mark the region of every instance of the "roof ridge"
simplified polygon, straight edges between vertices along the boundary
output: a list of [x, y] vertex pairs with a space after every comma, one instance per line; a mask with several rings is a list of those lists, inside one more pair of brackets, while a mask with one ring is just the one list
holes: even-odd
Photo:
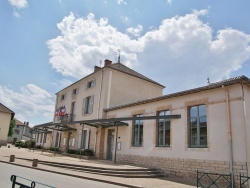
[[[114, 69], [122, 72], [136, 77], [150, 82], [161, 86], [164, 87], [166, 87], [157, 82], [149, 78], [134, 70], [121, 63], [117, 62], [119, 63], [115, 63], [107, 66], [106, 67], [112, 68]], [[120, 67], [126, 68], [128, 70], [124, 70]]]
[[231, 85], [237, 83], [238, 83], [241, 81], [246, 81], [250, 86], [250, 79], [247, 77], [243, 75], [241, 76], [239, 76], [216, 82], [208, 85], [194, 88], [177, 92], [164, 95], [156, 97], [140, 100], [133, 102], [125, 104], [112, 107], [104, 109], [104, 111], [110, 111], [122, 108], [133, 106], [141, 104], [148, 103], [155, 101], [163, 100], [164, 99], [173, 97], [180, 96], [192, 93], [196, 93], [202, 91], [217, 88], [225, 84]]

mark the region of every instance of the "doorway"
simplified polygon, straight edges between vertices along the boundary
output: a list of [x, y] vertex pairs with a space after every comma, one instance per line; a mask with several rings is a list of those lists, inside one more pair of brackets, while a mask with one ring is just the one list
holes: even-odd
[[114, 141], [114, 129], [109, 129], [108, 132], [108, 136], [107, 151], [107, 160], [112, 160], [113, 153]]

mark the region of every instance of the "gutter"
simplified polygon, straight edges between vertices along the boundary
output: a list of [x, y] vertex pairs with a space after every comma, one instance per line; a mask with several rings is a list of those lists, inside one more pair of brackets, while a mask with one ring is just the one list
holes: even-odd
[[245, 146], [246, 148], [245, 147], [246, 151], [246, 164], [247, 176], [250, 176], [249, 167], [248, 169], [249, 163], [249, 155], [248, 142], [249, 144], [247, 136], [248, 131], [247, 133], [246, 117], [246, 105], [245, 101], [244, 88], [243, 83], [241, 83], [242, 95], [242, 100], [243, 116], [243, 120], [245, 135], [245, 144], [246, 142]]
[[225, 93], [227, 109], [227, 113], [228, 123], [227, 125], [228, 129], [228, 138], [229, 154], [229, 159], [230, 163], [229, 163], [231, 178], [231, 187], [233, 188], [234, 183], [233, 180], [234, 175], [233, 172], [233, 152], [232, 139], [232, 135], [231, 126], [232, 128], [231, 121], [231, 113], [229, 101], [229, 93], [225, 86], [223, 84], [222, 87], [224, 89]]

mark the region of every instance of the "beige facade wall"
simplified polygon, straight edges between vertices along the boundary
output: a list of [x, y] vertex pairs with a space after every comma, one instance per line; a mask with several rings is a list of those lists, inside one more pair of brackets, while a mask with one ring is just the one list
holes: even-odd
[[9, 128], [10, 125], [11, 115], [10, 113], [6, 113], [0, 112], [0, 121], [1, 119], [0, 124], [0, 145], [4, 146], [7, 145], [7, 141]]
[[[209, 164], [208, 170], [213, 169], [215, 172], [218, 168], [223, 166], [222, 171], [229, 172], [228, 165], [230, 158], [228, 135], [228, 117], [225, 90], [222, 88], [215, 89], [176, 97], [154, 102], [116, 110], [108, 112], [108, 117], [128, 117], [138, 114], [142, 114], [146, 116], [152, 116], [157, 115], [157, 111], [162, 110], [170, 110], [172, 115], [178, 114], [182, 115], [180, 119], [171, 119], [171, 134], [170, 147], [157, 147], [156, 144], [156, 120], [145, 120], [143, 124], [143, 143], [142, 147], [132, 147], [132, 122], [129, 122], [129, 126], [119, 127], [118, 136], [122, 147], [120, 151], [117, 151], [118, 161], [145, 164], [154, 167], [160, 167], [164, 172], [170, 168], [162, 163], [170, 163], [174, 160], [187, 161], [191, 160], [202, 161]], [[246, 137], [249, 138], [249, 131], [246, 131], [246, 126], [248, 127], [249, 118], [244, 121], [243, 114], [244, 114], [242, 92], [240, 83], [235, 85], [226, 87], [229, 92], [231, 113], [230, 114], [232, 133], [233, 157], [234, 165], [240, 164], [243, 167], [235, 167], [234, 171], [246, 173], [246, 164], [249, 162], [246, 150], [247, 146]], [[188, 106], [205, 104], [207, 113], [207, 132], [208, 148], [190, 148], [188, 142], [189, 133], [188, 114]], [[171, 168], [176, 175], [182, 174], [182, 177], [187, 172], [186, 167], [191, 171], [199, 168], [204, 169], [203, 165], [198, 165], [187, 162], [185, 163], [191, 167], [181, 165]], [[250, 94], [249, 87], [245, 91], [246, 110], [249, 108]], [[158, 162], [159, 158], [162, 162]], [[140, 163], [139, 161], [145, 161]]]
[[[106, 67], [102, 70], [95, 73], [77, 82], [68, 88], [65, 89], [57, 94], [56, 105], [55, 110], [63, 106], [66, 108], [66, 113], [71, 114], [71, 108], [72, 102], [75, 102], [74, 121], [88, 120], [93, 119], [99, 119], [106, 118], [106, 113], [102, 110], [109, 107], [139, 100], [144, 99], [155, 97], [161, 95], [163, 87], [129, 75]], [[104, 151], [102, 145], [104, 145], [103, 139], [105, 138], [103, 134], [106, 131], [101, 128], [97, 128], [84, 125], [84, 127], [89, 129], [90, 133], [89, 144], [89, 148], [95, 150], [96, 148], [100, 148], [96, 152], [96, 156], [103, 156]], [[83, 104], [83, 99], [90, 96], [94, 96], [93, 112], [89, 114], [82, 114]], [[82, 126], [80, 124], [72, 125], [77, 131], [71, 131], [74, 136], [76, 141], [76, 145], [71, 149], [78, 149], [79, 135]], [[87, 83], [93, 80], [95, 81], [95, 86], [91, 88], [87, 89]], [[67, 135], [69, 131], [65, 131], [67, 132], [62, 133], [62, 137], [68, 139]], [[78, 89], [78, 93], [74, 95], [71, 94], [74, 89]], [[54, 120], [55, 124], [61, 122], [55, 116]], [[65, 95], [65, 99], [61, 101], [61, 95]], [[66, 147], [62, 145], [62, 150], [66, 152]]]

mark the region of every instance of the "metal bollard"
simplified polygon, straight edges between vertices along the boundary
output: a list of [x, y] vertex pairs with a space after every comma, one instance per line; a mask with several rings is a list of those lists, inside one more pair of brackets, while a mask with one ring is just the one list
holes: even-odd
[[9, 162], [14, 162], [15, 160], [15, 155], [10, 155], [10, 159]]
[[38, 165], [38, 159], [33, 159], [32, 166], [33, 167], [37, 167]]
[[8, 148], [10, 148], [10, 145], [8, 145]]

